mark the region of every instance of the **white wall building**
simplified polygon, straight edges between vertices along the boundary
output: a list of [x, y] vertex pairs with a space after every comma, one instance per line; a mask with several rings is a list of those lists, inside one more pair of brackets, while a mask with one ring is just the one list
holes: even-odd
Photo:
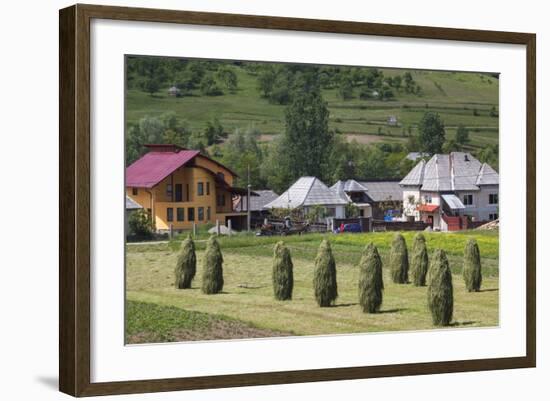
[[453, 152], [449, 154], [436, 154], [428, 161], [421, 160], [400, 183], [403, 190], [403, 203], [404, 215], [417, 221], [422, 220], [433, 226], [434, 229], [448, 230], [466, 228], [464, 217], [473, 221], [486, 221], [498, 219], [499, 174], [487, 164], [480, 162], [469, 153], [459, 152]]

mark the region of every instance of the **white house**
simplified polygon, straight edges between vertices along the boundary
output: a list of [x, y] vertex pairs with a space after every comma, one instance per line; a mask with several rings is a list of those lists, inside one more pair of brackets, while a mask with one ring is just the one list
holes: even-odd
[[469, 153], [459, 152], [453, 152], [449, 154], [436, 154], [428, 161], [421, 160], [407, 175], [400, 183], [403, 190], [403, 203], [404, 215], [417, 221], [421, 220], [426, 222], [435, 228], [445, 231], [466, 228], [467, 220], [478, 221], [490, 221], [498, 218], [499, 174], [486, 163], [482, 163]]
[[345, 207], [348, 203], [347, 199], [343, 198], [336, 192], [332, 190], [321, 181], [315, 177], [301, 177], [286, 191], [274, 200], [265, 205], [263, 209], [282, 208], [289, 208], [287, 209], [301, 208], [306, 215], [313, 206], [321, 206], [325, 208], [329, 217], [345, 218]]

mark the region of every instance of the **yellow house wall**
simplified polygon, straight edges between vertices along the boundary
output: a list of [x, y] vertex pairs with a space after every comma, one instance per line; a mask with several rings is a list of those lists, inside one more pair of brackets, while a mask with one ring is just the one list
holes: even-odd
[[[171, 224], [174, 229], [191, 229], [193, 222], [188, 220], [188, 208], [194, 208], [194, 223], [198, 224], [215, 223], [218, 219], [222, 224], [226, 223], [224, 213], [232, 212], [231, 194], [225, 190], [225, 207], [217, 207], [216, 194], [223, 190], [216, 188], [215, 178], [211, 175], [220, 172], [224, 174], [224, 179], [231, 186], [233, 182], [233, 175], [228, 170], [205, 158], [199, 156], [195, 160], [196, 167], [181, 167], [150, 190], [138, 187], [138, 196], [134, 195], [131, 186], [126, 189], [127, 195], [146, 209], [152, 209], [156, 230], [168, 230]], [[175, 190], [176, 184], [182, 184], [182, 202], [175, 202]], [[184, 221], [177, 221], [177, 208], [184, 208]], [[173, 208], [173, 221], [169, 222], [167, 216], [167, 208]], [[203, 182], [203, 195], [198, 194], [198, 182]], [[167, 186], [172, 183], [172, 198], [167, 192]], [[204, 209], [203, 219], [199, 220], [199, 207]], [[189, 187], [189, 198], [187, 198], [187, 183]], [[151, 208], [151, 193], [154, 200]], [[208, 208], [210, 208], [210, 219], [208, 219]], [[208, 195], [207, 190], [208, 184], [210, 190]]]

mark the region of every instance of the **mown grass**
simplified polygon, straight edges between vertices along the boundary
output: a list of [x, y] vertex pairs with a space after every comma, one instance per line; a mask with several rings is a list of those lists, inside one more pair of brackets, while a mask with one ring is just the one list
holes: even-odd
[[[226, 317], [266, 332], [258, 335], [270, 336], [274, 333], [292, 333], [296, 335], [304, 335], [433, 329], [426, 303], [426, 287], [392, 284], [387, 267], [390, 243], [393, 233], [374, 233], [370, 234], [330, 235], [337, 266], [339, 296], [335, 307], [319, 308], [315, 303], [312, 286], [314, 258], [322, 236], [317, 234], [283, 238], [291, 251], [294, 263], [294, 292], [292, 301], [274, 301], [271, 284], [272, 251], [274, 243], [282, 238], [239, 236], [219, 238], [224, 258], [224, 292], [217, 295], [203, 295], [200, 290], [201, 265], [204, 243], [197, 240], [198, 273], [191, 290], [175, 290], [173, 283], [173, 270], [177, 254], [178, 242], [153, 245], [132, 245], [127, 247], [127, 300], [135, 301]], [[488, 326], [498, 325], [499, 282], [498, 277], [498, 234], [477, 231], [451, 234], [426, 233], [429, 252], [439, 245], [448, 252], [453, 275], [455, 291], [455, 304], [454, 325], [459, 327]], [[362, 313], [357, 303], [358, 262], [362, 248], [371, 240], [378, 246], [384, 266], [384, 300], [381, 314], [367, 315]], [[476, 236], [481, 249], [483, 276], [482, 292], [470, 294], [466, 291], [460, 274], [461, 270], [463, 246], [470, 236]], [[408, 245], [412, 244], [412, 233], [404, 233]], [[192, 321], [202, 330], [200, 318], [193, 317]], [[201, 334], [182, 338], [206, 338]], [[239, 338], [234, 335], [228, 338]]]
[[[339, 97], [337, 89], [324, 89], [323, 94], [330, 110], [330, 127], [346, 134], [371, 135], [380, 142], [393, 142], [407, 140], [402, 130], [411, 126], [412, 132], [416, 134], [416, 126], [426, 111], [437, 111], [446, 124], [448, 138], [453, 137], [458, 123], [470, 127], [471, 149], [498, 143], [498, 118], [489, 116], [492, 106], [498, 108], [498, 80], [483, 74], [428, 71], [412, 71], [413, 78], [422, 88], [422, 96], [408, 94], [403, 91], [396, 92], [396, 97], [392, 101], [368, 100], [359, 99], [357, 91], [352, 99], [344, 101]], [[239, 88], [235, 93], [228, 92], [221, 96], [201, 96], [198, 91], [193, 91], [190, 96], [177, 98], [168, 96], [164, 87], [153, 96], [138, 90], [129, 90], [126, 95], [126, 124], [135, 123], [145, 115], [156, 116], [172, 111], [180, 118], [188, 121], [189, 128], [194, 131], [202, 131], [208, 121], [218, 117], [227, 132], [231, 132], [236, 128], [256, 127], [262, 134], [278, 135], [284, 131], [284, 105], [272, 104], [260, 97], [255, 76], [236, 66], [231, 66], [238, 76]], [[392, 128], [385, 123], [389, 115], [397, 116], [400, 126]], [[398, 70], [382, 69], [385, 75], [390, 76], [404, 73]], [[474, 108], [478, 115], [474, 116]]]
[[256, 328], [252, 325], [241, 322], [226, 316], [185, 310], [174, 306], [163, 306], [152, 303], [127, 301], [126, 306], [126, 343], [133, 344], [140, 343], [169, 342], [191, 340], [206, 340], [219, 339], [242, 338], [240, 334], [245, 334], [249, 337], [264, 337], [270, 335], [287, 335], [291, 333], [270, 332]]

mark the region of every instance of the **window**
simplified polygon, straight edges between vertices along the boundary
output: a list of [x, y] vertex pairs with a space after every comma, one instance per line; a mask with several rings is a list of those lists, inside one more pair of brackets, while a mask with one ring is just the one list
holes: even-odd
[[211, 207], [209, 207], [211, 206], [207, 207], [207, 221], [210, 221], [211, 219]]
[[177, 221], [180, 222], [184, 221], [184, 208], [177, 208]]
[[167, 220], [168, 222], [172, 222], [173, 220], [173, 208], [167, 208]]
[[494, 220], [498, 219], [498, 214], [496, 213], [492, 214], [489, 214], [489, 220]]
[[188, 221], [195, 221], [195, 209], [193, 208], [188, 208]]
[[217, 177], [223, 181], [225, 181], [225, 178], [223, 173], [219, 172], [215, 175], [217, 175]]
[[200, 221], [204, 221], [204, 207], [199, 207], [198, 210], [198, 220]]
[[189, 184], [186, 184], [186, 201], [188, 201], [189, 203], [190, 199]]
[[326, 208], [325, 210], [327, 217], [332, 217], [336, 216], [336, 208]]
[[202, 182], [198, 182], [197, 187], [197, 192], [199, 196], [203, 196], [204, 194], [204, 183]]
[[217, 198], [217, 206], [225, 206], [225, 194], [219, 194]]
[[175, 184], [175, 202], [182, 202], [183, 198], [183, 191], [182, 184]]
[[170, 199], [172, 199], [173, 193], [173, 189], [172, 184], [167, 184], [166, 187], [166, 197]]
[[210, 195], [210, 182], [206, 182], [206, 195]]
[[426, 204], [431, 204], [432, 202], [432, 196], [430, 195], [424, 195], [424, 199]]
[[489, 194], [489, 204], [498, 204], [498, 194]]
[[133, 187], [132, 190], [132, 195], [137, 196], [138, 194], [138, 188]]
[[473, 205], [473, 196], [472, 194], [468, 194], [463, 196], [463, 204], [466, 205]]

